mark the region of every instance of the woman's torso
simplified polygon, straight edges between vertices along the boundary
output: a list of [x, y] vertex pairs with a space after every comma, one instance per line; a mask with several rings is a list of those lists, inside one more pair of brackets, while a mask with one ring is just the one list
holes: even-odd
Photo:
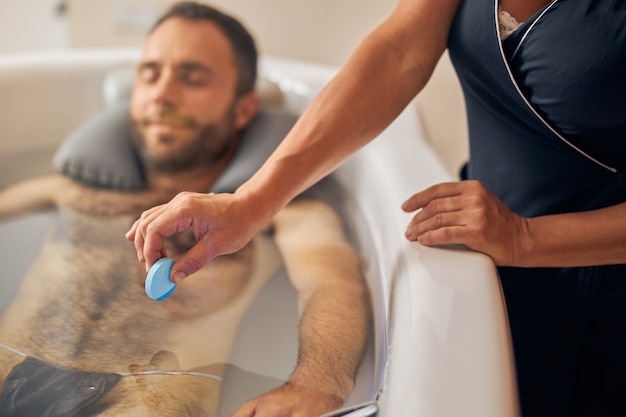
[[515, 211], [526, 217], [566, 211], [577, 211], [614, 203], [603, 198], [603, 190], [615, 182], [626, 165], [626, 99], [623, 93], [626, 89], [626, 55], [623, 51], [626, 46], [626, 4], [617, 0], [593, 1], [561, 0], [549, 3], [524, 21], [518, 29], [501, 43], [497, 29], [498, 4], [493, 0], [465, 0], [461, 4], [450, 33], [449, 50], [465, 94], [470, 135], [470, 159], [468, 176], [482, 181]]

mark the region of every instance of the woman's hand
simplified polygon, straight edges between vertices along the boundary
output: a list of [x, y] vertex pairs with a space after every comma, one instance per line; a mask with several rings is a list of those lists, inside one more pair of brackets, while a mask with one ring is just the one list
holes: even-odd
[[528, 233], [528, 224], [527, 220], [513, 213], [509, 208], [478, 181], [465, 181], [438, 184], [414, 195], [401, 206], [404, 211], [411, 212], [421, 209], [413, 218], [407, 228], [405, 235], [409, 240], [416, 240], [425, 245], [430, 246], [452, 244], [462, 244], [471, 249], [489, 255], [497, 265], [515, 266], [523, 256], [524, 241]]
[[147, 270], [159, 259], [166, 256], [163, 243], [163, 238], [187, 229], [192, 229], [197, 242], [190, 250], [179, 258], [172, 267], [171, 279], [178, 284], [189, 275], [197, 271], [208, 262], [219, 255], [232, 253], [244, 247], [261, 227], [259, 213], [248, 212], [256, 205], [245, 202], [234, 194], [210, 194], [183, 192], [176, 196], [168, 203], [146, 210], [125, 235], [129, 241], [133, 241], [140, 261], [145, 262]]

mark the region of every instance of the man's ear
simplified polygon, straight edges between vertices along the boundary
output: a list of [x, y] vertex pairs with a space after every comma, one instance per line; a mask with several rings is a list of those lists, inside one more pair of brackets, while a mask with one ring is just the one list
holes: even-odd
[[235, 105], [235, 127], [238, 131], [247, 127], [257, 113], [260, 105], [260, 99], [258, 95], [255, 91], [253, 91], [239, 97]]

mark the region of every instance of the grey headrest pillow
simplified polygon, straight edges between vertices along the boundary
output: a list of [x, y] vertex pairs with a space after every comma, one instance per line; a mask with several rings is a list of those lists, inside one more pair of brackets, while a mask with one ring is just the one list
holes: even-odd
[[[93, 186], [127, 190], [141, 189], [145, 183], [142, 166], [131, 139], [131, 125], [128, 104], [114, 106], [100, 113], [82, 125], [65, 139], [56, 152], [53, 163], [55, 170], [69, 177]], [[242, 143], [233, 160], [213, 187], [212, 192], [233, 192], [255, 172], [256, 172], [277, 146], [295, 123], [297, 116], [283, 110], [262, 108], [243, 134]]]

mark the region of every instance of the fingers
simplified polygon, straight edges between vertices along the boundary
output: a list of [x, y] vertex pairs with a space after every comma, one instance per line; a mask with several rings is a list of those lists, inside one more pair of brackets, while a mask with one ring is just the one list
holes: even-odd
[[177, 260], [173, 266], [170, 278], [175, 283], [179, 283], [188, 276], [196, 272], [204, 265], [217, 256], [239, 250], [254, 236], [259, 226], [258, 213], [253, 205], [240, 203], [240, 199], [230, 194], [207, 194], [184, 192], [177, 194], [169, 203], [146, 210], [126, 233], [126, 239], [133, 241], [139, 261], [145, 262], [147, 271], [157, 261], [166, 255], [164, 247], [164, 238], [191, 228], [197, 241], [195, 245]]
[[469, 235], [482, 228], [490, 205], [488, 192], [478, 181], [466, 181], [462, 182], [438, 184], [414, 195], [403, 204], [402, 208], [406, 211], [413, 211], [421, 208], [413, 217], [406, 229], [405, 235], [408, 240], [417, 240], [421, 243], [429, 245], [438, 245], [466, 243]]
[[172, 267], [171, 275], [170, 278], [173, 283], [179, 284], [188, 276], [196, 272], [216, 256], [206, 245], [207, 239], [198, 243], [190, 249], [176, 261]]
[[[403, 206], [404, 211], [413, 211], [421, 208], [415, 215], [407, 227], [405, 234], [406, 238], [410, 240], [420, 240], [423, 244], [425, 238], [424, 233], [449, 226], [462, 226], [466, 224], [463, 211], [467, 203], [461, 192], [456, 184], [447, 183], [432, 187], [414, 195]], [[453, 238], [452, 231], [446, 231], [444, 237]], [[456, 242], [446, 242], [449, 243], [458, 243]]]
[[436, 199], [456, 196], [462, 193], [462, 183], [456, 182], [450, 182], [448, 183], [443, 183], [432, 186], [412, 196], [401, 205], [402, 209], [406, 212], [411, 212], [424, 207], [430, 202]]
[[[154, 214], [162, 210], [163, 205], [159, 205], [147, 210], [142, 213], [141, 217], [134, 222], [130, 229], [126, 232], [125, 237], [128, 241], [133, 241], [137, 252], [138, 261], [144, 262], [146, 261], [144, 254], [144, 246], [145, 242], [144, 237], [148, 219]], [[156, 260], [155, 260], [146, 267], [149, 268]]]
[[414, 195], [402, 207], [408, 211], [420, 209], [412, 218], [405, 232], [407, 239], [416, 240], [423, 244], [431, 246], [453, 244], [462, 244], [471, 249], [485, 254], [491, 257], [497, 265], [512, 265], [519, 256], [521, 242], [524, 238], [525, 220], [510, 210], [505, 204], [478, 181], [465, 181], [457, 183], [449, 183], [437, 185]]
[[134, 241], [134, 240], [136, 229], [138, 226], [138, 220], [136, 220], [131, 227], [125, 234], [125, 238], [130, 241]]
[[318, 416], [329, 412], [340, 406], [344, 402], [332, 395], [323, 393], [318, 390], [302, 387], [294, 389], [294, 386], [287, 383], [247, 402], [240, 407], [231, 417], [291, 417]]
[[[180, 231], [187, 229], [193, 225], [193, 219], [183, 210], [178, 209], [174, 198], [170, 203], [156, 206], [143, 212], [138, 220], [135, 221], [125, 235], [126, 239], [134, 242], [138, 260], [146, 263], [146, 271], [158, 260], [166, 255], [163, 242], [164, 238]], [[188, 271], [188, 275], [193, 271]], [[185, 271], [189, 268], [183, 268]]]
[[172, 235], [177, 232], [190, 228], [194, 221], [184, 213], [180, 213], [167, 207], [160, 207], [159, 210], [154, 211], [143, 218], [135, 236], [135, 246], [137, 250], [142, 252], [145, 261], [148, 268], [165, 255], [164, 244], [164, 238]]
[[408, 240], [417, 241], [426, 245], [440, 245], [464, 243], [467, 231], [468, 225], [463, 216], [457, 213], [440, 213], [432, 217], [422, 220], [416, 219], [416, 215], [406, 229], [405, 236]]
[[135, 235], [139, 226], [140, 226], [142, 219], [146, 218], [148, 216], [152, 213], [161, 209], [164, 205], [159, 205], [146, 210], [142, 213], [141, 217], [134, 222], [130, 229], [126, 232], [125, 236], [127, 240], [132, 241], [135, 239]]
[[235, 413], [230, 416], [232, 417], [252, 417], [255, 415], [255, 411], [257, 402], [256, 399], [254, 399], [247, 402], [238, 409]]

